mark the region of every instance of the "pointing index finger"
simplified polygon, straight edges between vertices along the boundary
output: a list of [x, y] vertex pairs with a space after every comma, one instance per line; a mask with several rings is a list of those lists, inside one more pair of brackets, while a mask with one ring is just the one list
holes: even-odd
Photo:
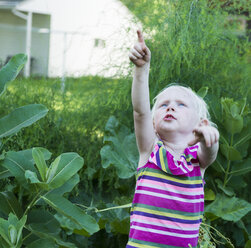
[[143, 43], [145, 43], [144, 40], [143, 34], [142, 34], [141, 30], [137, 30], [138, 40], [138, 42]]

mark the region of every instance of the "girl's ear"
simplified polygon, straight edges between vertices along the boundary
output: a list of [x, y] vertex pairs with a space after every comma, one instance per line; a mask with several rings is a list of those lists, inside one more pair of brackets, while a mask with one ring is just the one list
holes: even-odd
[[158, 136], [158, 134], [155, 127], [155, 122], [153, 118], [153, 128], [156, 135]]
[[207, 120], [209, 119], [201, 118], [199, 125], [200, 126], [206, 126], [210, 125], [209, 121]]

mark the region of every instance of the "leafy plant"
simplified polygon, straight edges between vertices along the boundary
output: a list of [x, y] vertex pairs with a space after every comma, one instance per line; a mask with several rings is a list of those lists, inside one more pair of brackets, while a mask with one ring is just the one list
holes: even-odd
[[224, 220], [229, 222], [230, 221], [233, 226], [231, 232], [229, 229], [229, 237], [235, 229], [242, 230], [242, 236], [239, 235], [237, 243], [249, 242], [251, 231], [247, 229], [250, 224], [249, 218], [244, 218], [247, 214], [251, 212], [251, 200], [249, 196], [247, 188], [250, 181], [248, 175], [251, 171], [250, 160], [250, 155], [248, 151], [250, 144], [251, 137], [250, 126], [251, 122], [249, 106], [247, 105], [245, 97], [238, 101], [228, 98], [217, 99], [216, 97], [210, 96], [210, 107], [213, 113], [216, 122], [220, 131], [220, 150], [216, 161], [211, 167], [209, 173], [209, 184], [211, 188], [210, 190], [214, 190], [216, 197], [213, 202], [205, 207], [206, 215], [211, 221], [220, 223]]
[[105, 145], [102, 148], [100, 152], [102, 160], [102, 165], [104, 169], [112, 165], [116, 168], [117, 173], [119, 177], [124, 179], [129, 178], [134, 175], [135, 175], [137, 168], [138, 155], [136, 143], [135, 136], [127, 127], [123, 125], [119, 125], [118, 120], [113, 116], [111, 116], [106, 124], [105, 130], [107, 135], [104, 136], [104, 141]]
[[[50, 245], [50, 247], [77, 247], [74, 243], [68, 242], [61, 238], [60, 233], [63, 233], [62, 216], [66, 219], [71, 221], [73, 233], [84, 235], [91, 235], [99, 230], [99, 226], [94, 218], [68, 200], [64, 195], [72, 190], [79, 182], [79, 177], [78, 172], [83, 166], [84, 160], [76, 153], [71, 152], [62, 154], [52, 161], [48, 167], [48, 162], [51, 158], [51, 154], [47, 149], [38, 147], [26, 150], [18, 151], [4, 151], [6, 139], [1, 144], [1, 156], [0, 178], [12, 184], [6, 184], [6, 190], [0, 193], [1, 202], [3, 202], [0, 207], [0, 247], [7, 247], [18, 248], [25, 244], [27, 247], [42, 246]], [[0, 139], [10, 137], [15, 134], [23, 128], [32, 124], [46, 115], [48, 111], [46, 107], [40, 104], [32, 104], [15, 109], [15, 110], [0, 119]], [[7, 65], [0, 70], [0, 77], [1, 95], [5, 90], [8, 82], [14, 79], [25, 63], [27, 56], [20, 54], [13, 57]]]
[[25, 214], [19, 221], [18, 219], [14, 214], [10, 213], [8, 219], [9, 220], [0, 219], [0, 235], [1, 247], [7, 247], [5, 248], [12, 247], [17, 247], [17, 248], [21, 247], [22, 243], [22, 231], [24, 227], [25, 223], [27, 219], [27, 217]]

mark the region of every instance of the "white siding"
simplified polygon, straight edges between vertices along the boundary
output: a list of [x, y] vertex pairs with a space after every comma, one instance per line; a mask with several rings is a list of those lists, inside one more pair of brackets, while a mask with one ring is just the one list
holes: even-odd
[[[54, 77], [72, 76], [76, 77], [84, 75], [116, 76], [126, 72], [129, 65], [128, 54], [128, 50], [134, 42], [136, 38], [136, 30], [135, 21], [132, 15], [124, 5], [118, 0], [30, 0], [23, 2], [16, 7], [24, 13], [29, 11], [33, 12], [33, 23], [32, 42], [31, 53], [35, 60], [32, 67], [32, 74]], [[25, 52], [25, 21], [20, 18], [15, 16], [10, 11], [7, 13], [0, 9], [0, 58], [20, 52]], [[47, 29], [46, 33], [37, 32], [42, 28]], [[43, 14], [34, 14], [35, 13], [47, 13], [47, 15]], [[1, 25], [6, 27], [1, 28]]]
[[[6, 62], [7, 56], [12, 56], [18, 53], [25, 53], [26, 29], [26, 21], [14, 15], [11, 11], [7, 10], [0, 10], [0, 58], [2, 62]], [[47, 15], [33, 14], [32, 44], [31, 49], [31, 57], [33, 58], [33, 62], [31, 66], [31, 73], [34, 75], [47, 76], [48, 72], [49, 43], [49, 34], [38, 34], [39, 29], [43, 27], [49, 28], [50, 22], [50, 17]]]

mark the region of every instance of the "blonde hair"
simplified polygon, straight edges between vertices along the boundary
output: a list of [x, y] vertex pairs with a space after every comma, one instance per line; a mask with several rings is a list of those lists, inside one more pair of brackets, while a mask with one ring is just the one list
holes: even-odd
[[167, 89], [172, 87], [176, 87], [181, 89], [185, 91], [191, 98], [193, 102], [196, 109], [197, 114], [198, 112], [198, 117], [201, 119], [206, 119], [208, 120], [210, 124], [214, 126], [215, 124], [210, 121], [210, 116], [207, 105], [203, 98], [197, 95], [190, 87], [182, 86], [178, 84], [174, 83], [168, 85], [158, 93], [158, 94], [153, 100], [152, 114], [152, 118], [154, 118], [154, 115], [156, 107], [157, 100], [160, 95]]

